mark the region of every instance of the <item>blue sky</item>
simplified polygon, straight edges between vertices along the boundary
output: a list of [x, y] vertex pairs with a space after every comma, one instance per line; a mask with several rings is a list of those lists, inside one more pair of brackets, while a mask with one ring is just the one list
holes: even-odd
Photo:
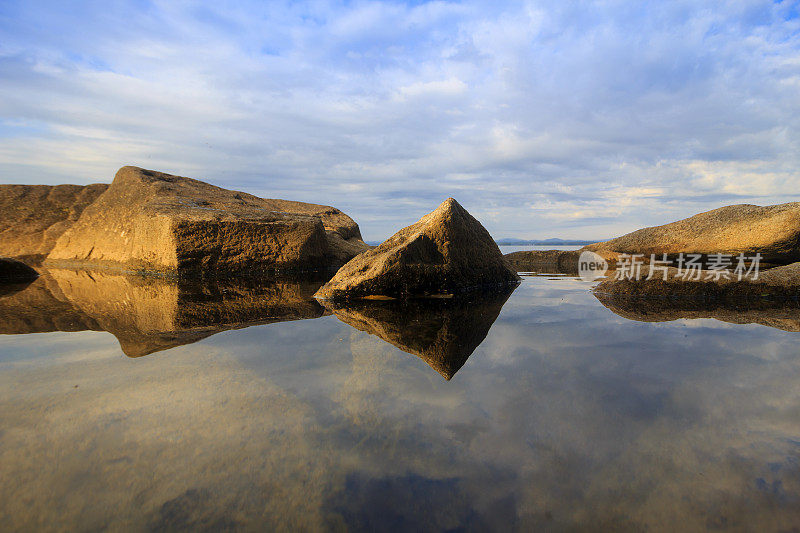
[[382, 240], [453, 195], [498, 238], [603, 238], [733, 203], [766, 204], [800, 200], [800, 21], [797, 2], [748, 1], [600, 2], [220, 2], [146, 1], [48, 2], [4, 0], [0, 5], [0, 183], [107, 183], [120, 166], [131, 164], [196, 178], [259, 195], [335, 205], [357, 219], [367, 240]]

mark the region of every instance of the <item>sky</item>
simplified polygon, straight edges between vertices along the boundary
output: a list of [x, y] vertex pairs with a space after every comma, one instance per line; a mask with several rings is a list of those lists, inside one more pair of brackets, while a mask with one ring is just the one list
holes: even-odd
[[453, 196], [497, 237], [603, 239], [730, 204], [749, 203], [763, 205], [800, 200], [800, 2], [787, 1], [677, 1], [399, 2], [130, 1], [62, 2], [4, 0], [0, 4], [0, 183], [109, 183], [119, 166], [134, 165], [198, 179], [261, 196], [328, 204], [342, 209], [360, 224], [365, 240], [382, 240]]

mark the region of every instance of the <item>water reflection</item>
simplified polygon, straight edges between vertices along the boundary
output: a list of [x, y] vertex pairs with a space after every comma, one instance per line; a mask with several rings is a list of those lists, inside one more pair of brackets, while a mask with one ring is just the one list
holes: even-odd
[[311, 297], [324, 281], [301, 281], [282, 279], [245, 283], [228, 283], [185, 281], [127, 275], [103, 271], [53, 269], [43, 271], [38, 279], [21, 290], [0, 296], [0, 314], [4, 319], [0, 326], [0, 334], [16, 334], [67, 331], [107, 331], [117, 338], [124, 353], [130, 357], [139, 357], [178, 346], [193, 343], [222, 331], [260, 324], [321, 317], [326, 311]]
[[10, 283], [12, 284], [4, 283], [0, 283], [0, 297], [12, 294], [23, 290], [29, 286], [33, 282], [26, 282], [22, 283]]
[[653, 323], [626, 320], [602, 306], [582, 281], [528, 277], [503, 306], [499, 316], [456, 379], [446, 383], [425, 364], [376, 336], [353, 328], [332, 316], [233, 330], [172, 350], [169, 357], [124, 358], [110, 336], [91, 332], [0, 337], [0, 507], [0, 529], [7, 531], [66, 530], [295, 530], [698, 531], [791, 531], [800, 521], [800, 336], [779, 329], [706, 320]]
[[594, 293], [595, 297], [607, 308], [616, 314], [627, 319], [642, 322], [668, 322], [683, 319], [701, 319], [708, 318], [732, 324], [756, 324], [791, 332], [800, 332], [800, 305], [796, 302], [775, 302], [767, 300], [708, 301], [694, 298], [652, 298], [624, 296], [599, 293]]
[[408, 353], [418, 356], [447, 380], [451, 379], [485, 338], [507, 300], [516, 287], [512, 287], [497, 293], [476, 295], [447, 299], [419, 299], [407, 301], [365, 301], [351, 302], [343, 305], [328, 301], [323, 302], [341, 321], [357, 329], [374, 335]]

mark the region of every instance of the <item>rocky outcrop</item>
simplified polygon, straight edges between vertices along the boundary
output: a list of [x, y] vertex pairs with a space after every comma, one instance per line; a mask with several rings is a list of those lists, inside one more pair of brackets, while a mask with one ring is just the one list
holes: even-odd
[[800, 262], [761, 271], [756, 275], [750, 274], [740, 277], [728, 271], [728, 277], [720, 276], [709, 270], [700, 270], [687, 275], [687, 271], [671, 267], [666, 270], [666, 280], [662, 271], [654, 271], [651, 279], [647, 279], [650, 268], [644, 268], [635, 276], [630, 276], [628, 272], [613, 272], [593, 290], [597, 293], [633, 297], [646, 297], [689, 298], [707, 301], [736, 303], [751, 300], [768, 299], [772, 301], [794, 301], [800, 296]]
[[449, 381], [463, 365], [478, 346], [482, 343], [510, 295], [516, 287], [511, 286], [498, 293], [447, 299], [423, 299], [380, 301], [361, 300], [343, 305], [333, 301], [323, 302], [340, 320], [357, 329], [376, 336], [405, 352], [417, 356]]
[[729, 206], [702, 213], [683, 220], [660, 226], [645, 228], [608, 241], [593, 244], [584, 248], [598, 253], [609, 252], [632, 254], [637, 253], [648, 255], [666, 253], [674, 256], [680, 253], [690, 253], [706, 255], [719, 253], [735, 255], [742, 253], [748, 255], [761, 254], [765, 263], [786, 264], [800, 260], [800, 201], [772, 206], [738, 205]]
[[0, 298], [0, 334], [21, 334], [60, 331], [108, 331], [117, 338], [124, 353], [130, 357], [137, 357], [198, 341], [219, 332], [260, 324], [321, 317], [326, 311], [312, 296], [323, 281], [283, 279], [248, 284], [227, 282], [200, 283], [155, 277], [130, 276], [109, 271], [97, 271], [54, 269], [42, 271], [42, 276], [24, 290]]
[[13, 259], [0, 257], [0, 284], [15, 284], [32, 282], [38, 277], [38, 273], [31, 267], [19, 261]]
[[249, 194], [223, 189], [197, 180], [131, 167], [124, 167], [118, 171], [112, 184], [57, 241], [45, 262], [57, 266], [71, 265], [112, 267], [141, 271], [157, 271], [183, 275], [213, 275], [310, 270], [339, 266], [357, 252], [369, 248], [361, 240], [357, 224], [345, 214], [332, 207], [291, 201], [263, 199]]
[[557, 273], [572, 274], [578, 274], [578, 262], [580, 251], [548, 250], [527, 250], [505, 254], [504, 257], [509, 265], [517, 272], [531, 272], [557, 274]]
[[495, 289], [518, 283], [519, 277], [506, 263], [497, 245], [483, 226], [453, 199], [449, 197], [435, 210], [421, 218], [418, 222], [399, 231], [379, 246], [357, 256], [345, 265], [316, 294], [317, 299], [350, 300], [364, 298], [403, 298], [458, 294], [481, 289]]
[[54, 246], [57, 239], [78, 220], [84, 209], [108, 188], [108, 184], [93, 184], [88, 186], [70, 185], [0, 185], [0, 255], [19, 259], [32, 264], [40, 263]]

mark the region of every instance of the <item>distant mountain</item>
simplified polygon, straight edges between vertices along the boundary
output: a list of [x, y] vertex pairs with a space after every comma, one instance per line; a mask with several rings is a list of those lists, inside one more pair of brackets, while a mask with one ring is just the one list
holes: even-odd
[[541, 240], [530, 240], [506, 238], [496, 240], [496, 243], [501, 246], [525, 246], [529, 245], [550, 246], [583, 246], [597, 242], [600, 240], [568, 240], [556, 238]]

